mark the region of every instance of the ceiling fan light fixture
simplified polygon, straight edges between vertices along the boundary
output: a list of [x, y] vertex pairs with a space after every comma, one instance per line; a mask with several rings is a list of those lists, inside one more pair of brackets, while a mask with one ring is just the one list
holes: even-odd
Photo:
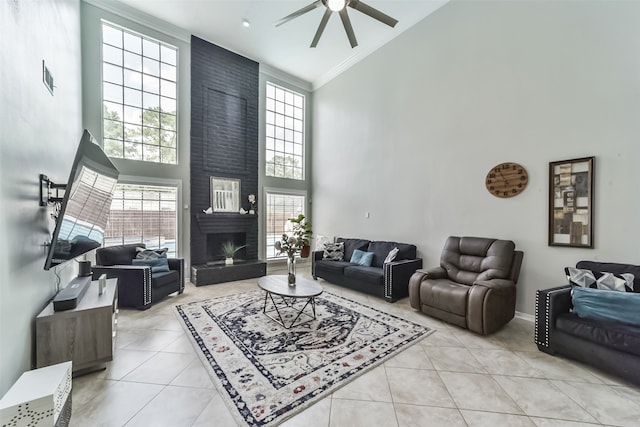
[[346, 4], [346, 0], [327, 0], [327, 7], [331, 10], [335, 12], [338, 12], [345, 8]]
[[367, 5], [360, 0], [314, 0], [312, 3], [286, 16], [275, 23], [276, 28], [291, 20], [318, 8], [325, 7], [324, 13], [310, 46], [312, 48], [317, 47], [319, 40], [323, 33], [328, 21], [335, 11], [337, 11], [352, 48], [355, 48], [358, 44], [346, 7], [349, 7], [357, 11], [393, 28], [399, 21], [372, 7]]

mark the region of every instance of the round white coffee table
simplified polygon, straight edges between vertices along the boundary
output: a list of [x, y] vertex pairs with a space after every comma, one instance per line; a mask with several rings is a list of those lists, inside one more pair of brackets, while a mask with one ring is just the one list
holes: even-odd
[[[265, 298], [264, 302], [263, 313], [271, 319], [288, 329], [316, 319], [315, 301], [315, 297], [319, 296], [323, 291], [322, 287], [315, 282], [301, 277], [296, 277], [296, 286], [288, 286], [287, 275], [271, 275], [262, 277], [258, 279], [258, 286], [265, 291]], [[292, 311], [295, 317], [288, 325], [285, 321], [285, 315], [287, 311]], [[311, 307], [312, 315], [304, 311], [309, 306]], [[296, 302], [304, 303], [301, 308], [296, 306]], [[309, 319], [299, 321], [303, 315]], [[271, 300], [271, 306], [268, 310], [268, 301]], [[277, 317], [270, 315], [275, 312]]]

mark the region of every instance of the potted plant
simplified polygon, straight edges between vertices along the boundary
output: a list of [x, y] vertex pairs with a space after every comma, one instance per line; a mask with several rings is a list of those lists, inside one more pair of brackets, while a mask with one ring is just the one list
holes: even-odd
[[306, 258], [310, 255], [311, 249], [310, 245], [312, 236], [312, 227], [311, 222], [309, 222], [303, 214], [299, 214], [296, 218], [290, 218], [289, 221], [293, 223], [293, 233], [299, 242], [300, 250], [300, 258]]
[[247, 246], [248, 245], [237, 246], [233, 241], [227, 241], [222, 244], [222, 252], [225, 257], [225, 265], [229, 265], [233, 264], [233, 258], [236, 252]]

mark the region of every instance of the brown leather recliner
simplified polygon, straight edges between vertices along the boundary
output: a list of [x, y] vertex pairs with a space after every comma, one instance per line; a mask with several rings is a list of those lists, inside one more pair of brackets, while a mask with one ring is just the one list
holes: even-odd
[[514, 241], [472, 237], [451, 237], [447, 238], [441, 257], [440, 267], [424, 270], [417, 270], [409, 280], [409, 294], [411, 307], [429, 315], [473, 331], [480, 334], [490, 334], [501, 328], [515, 316], [516, 287], [524, 252], [515, 250]]

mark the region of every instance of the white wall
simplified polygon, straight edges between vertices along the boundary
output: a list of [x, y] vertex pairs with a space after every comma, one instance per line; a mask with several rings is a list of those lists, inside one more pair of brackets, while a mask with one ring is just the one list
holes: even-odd
[[[640, 151], [640, 2], [453, 1], [314, 93], [313, 169], [314, 233], [416, 243], [426, 267], [437, 266], [442, 247], [448, 235], [482, 236], [511, 239], [525, 252], [516, 310], [533, 315], [535, 290], [566, 283], [562, 269], [582, 259], [638, 263], [637, 239], [640, 233], [640, 195], [636, 170]], [[595, 249], [560, 248], [547, 246], [548, 204], [548, 162], [595, 155]], [[510, 199], [498, 199], [485, 190], [484, 178], [491, 167], [506, 160], [521, 163], [529, 172], [529, 185], [522, 194]]]
[[[34, 338], [34, 319], [55, 293], [56, 279], [54, 271], [44, 272], [45, 249], [42, 245], [49, 237], [54, 224], [50, 218], [51, 208], [39, 208], [39, 173], [45, 173], [56, 183], [66, 183], [77, 146], [82, 134], [80, 40], [80, 0], [40, 0], [36, 1], [0, 1], [0, 166], [0, 241], [0, 396], [4, 394], [22, 373], [31, 368]], [[62, 287], [78, 272], [75, 263], [66, 263], [57, 268]], [[53, 97], [42, 83], [42, 62], [43, 58], [53, 75], [55, 87]]]

